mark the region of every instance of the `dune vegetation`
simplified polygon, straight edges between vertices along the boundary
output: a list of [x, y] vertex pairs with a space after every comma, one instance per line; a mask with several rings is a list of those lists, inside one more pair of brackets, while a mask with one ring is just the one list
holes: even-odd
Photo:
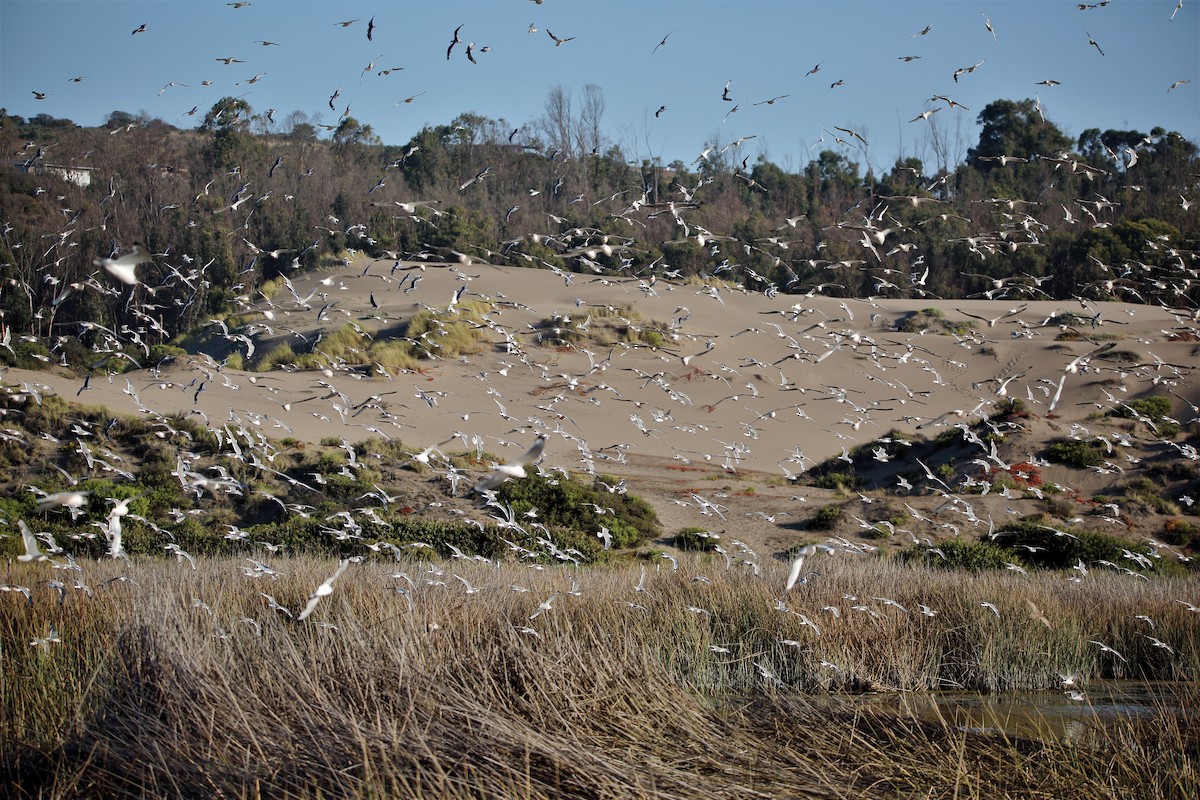
[[[608, 475], [587, 479], [555, 472], [501, 485], [484, 524], [433, 512], [456, 497], [432, 485], [485, 468], [495, 457], [480, 448], [448, 455], [435, 472], [398, 441], [254, 441], [266, 462], [236, 456], [254, 435], [236, 426], [205, 427], [188, 418], [130, 418], [49, 398], [9, 398], [10, 421], [0, 452], [10, 480], [0, 506], [9, 527], [26, 519], [49, 552], [46, 560], [22, 561], [20, 536], [0, 540], [7, 564], [0, 579], [0, 768], [18, 796], [571, 797], [800, 797], [1195, 796], [1200, 736], [1191, 713], [1200, 666], [1200, 614], [1189, 562], [1041, 515], [1006, 522], [985, 542], [970, 537], [906, 548], [844, 545], [834, 557], [811, 557], [792, 592], [783, 591], [791, 552], [759, 553], [732, 534], [691, 527], [665, 539], [652, 509]], [[1006, 730], [938, 709], [937, 696], [998, 697], [1032, 691], [1061, 704], [1064, 687], [1079, 698], [1040, 732]], [[1154, 704], [1122, 717], [1091, 696], [1113, 680], [1157, 687]], [[838, 501], [815, 508], [797, 538], [816, 542], [850, 513]], [[118, 499], [128, 499], [123, 558], [106, 558], [105, 519]], [[89, 492], [74, 521], [61, 509], [44, 512], [32, 490]], [[870, 477], [865, 448], [850, 460], [859, 486]], [[325, 596], [316, 590], [334, 571], [334, 557], [351, 561]], [[1125, 504], [1151, 497], [1146, 480], [1130, 483]], [[229, 481], [225, 491], [200, 490], [205, 474]], [[1044, 524], [1064, 525], [1071, 536], [1048, 538]]]

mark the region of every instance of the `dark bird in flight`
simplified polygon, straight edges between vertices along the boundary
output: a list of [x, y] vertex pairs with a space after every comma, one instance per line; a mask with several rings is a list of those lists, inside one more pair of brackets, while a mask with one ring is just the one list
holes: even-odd
[[147, 24], [141, 24], [140, 26], [132, 31], [131, 35], [135, 35], [142, 32], [145, 32], [147, 28]]
[[862, 142], [865, 145], [869, 146], [869, 144], [865, 138], [853, 130], [835, 126], [833, 126], [835, 130], [843, 132]]
[[447, 49], [447, 60], [450, 59], [452, 51], [456, 44], [463, 43], [459, 36], [459, 33], [461, 29], [465, 24], [457, 26], [454, 32], [452, 40]]
[[953, 79], [957, 84], [959, 75], [972, 73], [987, 60], [983, 59], [969, 67], [960, 68], [954, 71], [953, 75]]
[[373, 41], [373, 34], [375, 27], [375, 20], [374, 15], [370, 20], [368, 24], [367, 31], [367, 37], [368, 41]]
[[547, 33], [554, 41], [556, 47], [564, 43], [574, 40], [575, 38], [574, 36], [562, 38], [556, 36], [547, 28]]

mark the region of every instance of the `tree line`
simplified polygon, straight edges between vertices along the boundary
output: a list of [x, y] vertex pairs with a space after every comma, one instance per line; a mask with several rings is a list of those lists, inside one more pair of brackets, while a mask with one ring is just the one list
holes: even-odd
[[[979, 113], [980, 137], [960, 164], [929, 170], [918, 158], [899, 158], [885, 175], [862, 169], [855, 132], [838, 129], [834, 143], [798, 171], [788, 172], [764, 157], [747, 158], [738, 144], [714, 142], [692, 163], [632, 162], [602, 134], [603, 94], [590, 86], [578, 104], [561, 88], [548, 95], [545, 117], [522, 127], [467, 112], [442, 125], [428, 125], [403, 145], [384, 145], [369, 125], [344, 114], [333, 126], [298, 111], [283, 119], [232, 96], [214, 103], [197, 130], [178, 129], [157, 119], [115, 110], [103, 126], [88, 128], [42, 114], [29, 120], [0, 113], [0, 145], [10, 158], [0, 187], [0, 310], [5, 328], [53, 342], [82, 319], [164, 342], [210, 318], [252, 304], [264, 282], [358, 252], [378, 258], [474, 259], [529, 267], [679, 280], [726, 280], [752, 291], [891, 297], [1014, 297], [1152, 302], [1194, 313], [1200, 303], [1195, 260], [1200, 150], [1176, 132], [1089, 129], [1073, 142], [1029, 100], [994, 100]], [[129, 290], [105, 280], [93, 260], [127, 250], [140, 241], [155, 258], [139, 269], [143, 284]], [[67, 167], [88, 175], [87, 186], [70, 179]]]

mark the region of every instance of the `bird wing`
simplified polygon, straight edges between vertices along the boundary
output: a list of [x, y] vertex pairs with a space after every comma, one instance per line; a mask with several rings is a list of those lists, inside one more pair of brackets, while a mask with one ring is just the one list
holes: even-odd
[[789, 574], [785, 586], [785, 592], [790, 591], [793, 587], [798, 579], [804, 563], [805, 557], [801, 555], [793, 560]]
[[25, 555], [17, 557], [21, 561], [36, 561], [45, 560], [46, 556], [40, 552], [37, 540], [33, 533], [26, 523], [22, 520], [18, 520], [18, 524], [21, 532], [23, 544], [25, 549]]
[[305, 607], [298, 616], [296, 620], [301, 621], [308, 617], [315, 609], [321, 598], [327, 596], [332, 593], [334, 581], [343, 573], [350, 563], [348, 558], [340, 561], [337, 569], [334, 574], [321, 584], [314, 591], [310, 597]]
[[544, 450], [547, 440], [544, 435], [540, 435], [531, 447], [527, 451], [517, 458], [509, 463], [513, 465], [526, 466], [535, 463], [541, 456]]

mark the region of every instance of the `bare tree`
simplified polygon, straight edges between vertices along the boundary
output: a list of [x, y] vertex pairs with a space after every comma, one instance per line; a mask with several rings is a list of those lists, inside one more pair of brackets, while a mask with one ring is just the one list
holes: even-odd
[[590, 83], [583, 86], [583, 97], [578, 126], [579, 150], [580, 154], [591, 152], [599, 152], [604, 142], [601, 126], [602, 119], [606, 106], [603, 90], [598, 84]]
[[561, 85], [556, 85], [548, 91], [545, 106], [545, 114], [538, 122], [538, 128], [544, 136], [549, 147], [569, 155], [577, 155], [573, 146], [572, 96], [570, 90]]
[[936, 159], [938, 172], [943, 173], [951, 171], [953, 167], [961, 162], [967, 150], [963, 133], [961, 115], [956, 115], [953, 136], [948, 127], [939, 123], [935, 117], [931, 117], [928, 121], [926, 142], [932, 150]]
[[584, 85], [580, 106], [577, 112], [571, 90], [561, 85], [556, 85], [548, 91], [545, 106], [545, 113], [533, 126], [550, 148], [561, 151], [568, 156], [577, 158], [593, 152], [599, 153], [607, 142], [602, 130], [602, 124], [606, 103], [602, 88], [596, 84]]

